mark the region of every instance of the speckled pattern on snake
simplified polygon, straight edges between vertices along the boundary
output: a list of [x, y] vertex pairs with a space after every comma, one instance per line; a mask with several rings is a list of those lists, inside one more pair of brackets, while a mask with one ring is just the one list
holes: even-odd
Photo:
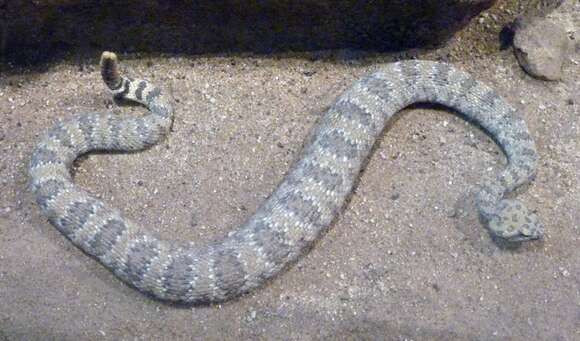
[[321, 119], [301, 154], [276, 189], [247, 221], [222, 239], [203, 246], [194, 246], [192, 242], [166, 240], [155, 236], [125, 217], [121, 213], [74, 184], [70, 171], [73, 162], [78, 156], [94, 150], [138, 151], [157, 143], [168, 133], [173, 121], [173, 109], [170, 97], [147, 81], [120, 76], [116, 54], [105, 52], [101, 58], [101, 72], [105, 83], [115, 96], [143, 104], [151, 111], [143, 117], [124, 117], [110, 113], [87, 113], [55, 125], [41, 140], [34, 150], [29, 166], [30, 184], [40, 208], [54, 226], [86, 253], [94, 257], [121, 279], [143, 292], [163, 300], [196, 303], [223, 301], [240, 295], [261, 285], [299, 257], [331, 223], [344, 204], [364, 163], [389, 119], [401, 109], [418, 102], [436, 103], [454, 109], [466, 119], [482, 128], [499, 144], [507, 158], [507, 167], [495, 178], [482, 184], [475, 201], [481, 217], [493, 236], [513, 242], [537, 239], [542, 236], [543, 228], [536, 215], [517, 200], [506, 199], [505, 195], [533, 179], [538, 160], [535, 145], [522, 118], [495, 91], [463, 72], [445, 63], [411, 60], [388, 64], [358, 81], [335, 101]]

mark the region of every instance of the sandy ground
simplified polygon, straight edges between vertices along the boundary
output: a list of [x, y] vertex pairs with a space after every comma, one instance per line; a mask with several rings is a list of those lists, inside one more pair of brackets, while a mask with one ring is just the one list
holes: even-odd
[[[495, 340], [513, 339], [580, 340], [580, 137], [578, 56], [571, 55], [562, 82], [538, 82], [522, 72], [509, 50], [482, 57], [465, 58], [455, 64], [493, 86], [522, 112], [537, 143], [541, 159], [537, 180], [518, 196], [539, 213], [546, 227], [546, 239], [511, 249], [495, 245], [479, 222], [473, 206], [473, 187], [484, 179], [498, 174], [506, 160], [485, 134], [445, 111], [426, 107], [403, 111], [385, 131], [347, 207], [333, 226], [299, 262], [264, 287], [237, 300], [214, 306], [175, 306], [152, 300], [117, 280], [108, 270], [73, 246], [40, 213], [26, 187], [26, 164], [39, 135], [55, 122], [83, 111], [111, 109], [139, 114], [141, 107], [117, 109], [101, 82], [95, 60], [63, 61], [42, 72], [28, 71], [0, 77], [0, 340], [41, 339], [151, 340], [156, 339], [390, 339], [397, 340], [468, 339]], [[219, 56], [205, 57], [135, 56], [122, 59], [129, 73], [151, 79], [173, 91], [177, 112], [173, 131], [166, 141], [143, 153], [89, 155], [76, 163], [76, 183], [119, 208], [132, 219], [169, 238], [194, 240], [201, 243], [220, 237], [245, 220], [281, 180], [322, 111], [355, 80], [394, 57], [379, 56], [350, 60], [351, 53], [343, 51], [329, 56]], [[437, 59], [446, 52], [418, 53], [423, 58]]]

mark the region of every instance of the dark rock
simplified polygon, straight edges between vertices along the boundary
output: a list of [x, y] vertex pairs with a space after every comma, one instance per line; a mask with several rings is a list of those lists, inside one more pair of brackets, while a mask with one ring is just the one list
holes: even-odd
[[495, 0], [384, 0], [370, 1], [348, 0], [256, 0], [140, 1], [53, 0], [37, 1], [0, 1], [0, 36], [4, 37], [0, 50], [14, 61], [42, 62], [53, 55], [73, 50], [97, 55], [102, 50], [151, 52], [212, 53], [244, 51], [263, 52], [292, 50], [301, 51], [332, 49], [395, 50], [414, 47], [435, 46], [447, 40], [453, 33], [467, 24], [471, 18], [492, 5]]
[[562, 75], [562, 66], [569, 49], [569, 39], [563, 27], [548, 19], [537, 17], [530, 19], [519, 19], [516, 23], [515, 27], [514, 46], [514, 51], [519, 63], [527, 73], [537, 78], [547, 80], [559, 80]]

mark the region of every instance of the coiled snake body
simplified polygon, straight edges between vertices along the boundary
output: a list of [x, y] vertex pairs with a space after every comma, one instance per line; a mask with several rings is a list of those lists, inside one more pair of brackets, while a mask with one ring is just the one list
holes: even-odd
[[142, 291], [164, 300], [187, 302], [209, 302], [226, 300], [258, 287], [303, 253], [307, 248], [331, 222], [349, 194], [364, 162], [386, 123], [395, 113], [415, 102], [438, 103], [454, 109], [471, 121], [483, 128], [503, 149], [508, 161], [506, 169], [495, 179], [483, 185], [477, 195], [477, 207], [491, 234], [513, 242], [536, 239], [542, 236], [542, 227], [536, 215], [518, 201], [503, 197], [533, 177], [538, 159], [534, 143], [523, 120], [490, 88], [447, 64], [427, 61], [404, 61], [391, 64], [357, 82], [334, 103], [322, 118], [301, 155], [276, 189], [247, 222], [221, 240], [200, 247], [188, 242], [163, 240], [154, 236], [124, 217], [120, 212], [94, 197], [74, 184], [69, 169], [79, 155], [95, 150], [137, 151], [155, 144], [168, 132], [173, 120], [173, 109], [168, 97], [158, 88], [146, 81], [123, 77], [119, 74], [116, 55], [105, 51], [101, 58], [101, 70], [104, 81], [116, 97], [139, 102], [149, 109], [150, 113], [144, 117], [125, 118], [109, 113], [89, 113], [59, 124], [50, 130], [35, 148], [29, 166], [30, 184], [42, 211], [54, 225], [77, 246], [97, 259], [121, 279]]

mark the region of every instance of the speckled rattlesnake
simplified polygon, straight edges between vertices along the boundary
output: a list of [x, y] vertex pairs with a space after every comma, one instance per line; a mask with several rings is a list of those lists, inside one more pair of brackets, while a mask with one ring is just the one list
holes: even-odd
[[151, 113], [142, 117], [125, 118], [109, 113], [88, 113], [59, 124], [52, 128], [35, 148], [29, 165], [30, 183], [41, 210], [55, 226], [77, 246], [97, 259], [121, 279], [142, 291], [164, 300], [187, 302], [202, 302], [226, 300], [258, 287], [303, 253], [307, 248], [331, 222], [349, 195], [362, 165], [386, 123], [395, 113], [415, 102], [437, 103], [455, 109], [467, 119], [483, 128], [502, 148], [508, 159], [508, 166], [496, 179], [483, 185], [477, 196], [477, 206], [492, 235], [514, 242], [541, 238], [542, 228], [535, 214], [518, 201], [503, 198], [506, 194], [532, 179], [538, 159], [534, 143], [523, 120], [493, 90], [466, 74], [446, 64], [428, 61], [405, 61], [389, 64], [359, 81], [339, 98], [320, 120], [311, 140], [278, 187], [247, 222], [220, 240], [202, 247], [194, 247], [192, 243], [159, 239], [122, 216], [120, 212], [92, 196], [74, 184], [69, 169], [78, 156], [94, 150], [136, 151], [155, 144], [168, 132], [173, 120], [173, 108], [168, 98], [156, 87], [146, 81], [122, 77], [119, 73], [116, 55], [105, 51], [101, 59], [101, 70], [104, 81], [115, 96], [144, 104]]

